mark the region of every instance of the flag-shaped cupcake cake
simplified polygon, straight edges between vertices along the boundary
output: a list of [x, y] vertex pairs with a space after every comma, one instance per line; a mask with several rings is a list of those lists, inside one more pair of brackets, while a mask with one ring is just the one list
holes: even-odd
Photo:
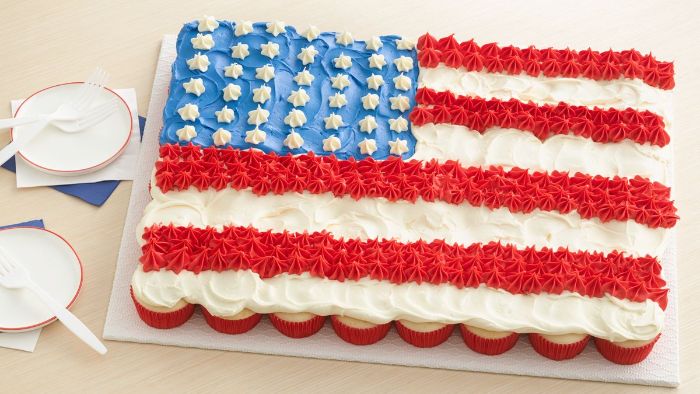
[[284, 334], [299, 337], [317, 332], [329, 315], [337, 333], [350, 343], [369, 344], [381, 339], [394, 323], [401, 337], [418, 346], [438, 346], [459, 326], [469, 348], [488, 354], [505, 352], [525, 333], [537, 351], [558, 360], [576, 356], [592, 336], [605, 357], [622, 364], [642, 361], [662, 331], [667, 292], [660, 261], [669, 231], [678, 221], [669, 186], [672, 65], [634, 50], [616, 51], [522, 48], [424, 35], [416, 40], [390, 35], [359, 40], [348, 32], [321, 32], [313, 26], [300, 32], [282, 22], [259, 23], [222, 21], [206, 18], [186, 24], [180, 32], [160, 143], [160, 154], [153, 173], [150, 202], [137, 231], [143, 252], [131, 285], [139, 314], [150, 324], [165, 329], [185, 322], [198, 303], [210, 324], [219, 331], [238, 334], [252, 328], [265, 313]]

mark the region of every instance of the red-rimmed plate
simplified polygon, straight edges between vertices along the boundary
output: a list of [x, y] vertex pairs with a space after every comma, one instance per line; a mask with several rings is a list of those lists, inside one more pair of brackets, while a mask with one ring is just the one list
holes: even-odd
[[[115, 100], [119, 103], [118, 110], [99, 123], [82, 131], [75, 133], [66, 133], [49, 124], [29, 143], [19, 151], [18, 156], [33, 167], [48, 173], [67, 176], [84, 174], [101, 169], [116, 159], [127, 147], [133, 129], [132, 116], [127, 104], [117, 93], [105, 87], [91, 105], [96, 106], [109, 100]], [[52, 113], [62, 104], [76, 97], [83, 83], [73, 82], [49, 87], [32, 94], [18, 108], [14, 116], [18, 117]], [[37, 126], [30, 124], [15, 127], [11, 132], [12, 137]]]
[[[12, 257], [27, 268], [32, 279], [60, 303], [69, 307], [74, 303], [81, 289], [83, 277], [83, 268], [78, 255], [69, 243], [59, 235], [48, 230], [32, 227], [17, 227], [0, 230], [0, 246]], [[19, 332], [35, 329], [46, 325], [54, 321], [55, 317], [33, 293], [25, 289], [8, 289], [0, 286], [0, 332]]]

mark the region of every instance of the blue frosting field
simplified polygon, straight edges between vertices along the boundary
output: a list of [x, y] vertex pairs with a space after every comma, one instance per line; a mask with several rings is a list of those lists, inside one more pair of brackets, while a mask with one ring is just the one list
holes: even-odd
[[[210, 50], [194, 50], [190, 40], [197, 35], [197, 21], [185, 24], [179, 34], [177, 41], [177, 58], [173, 65], [169, 96], [164, 111], [164, 124], [160, 144], [181, 143], [175, 132], [187, 124], [194, 125], [198, 135], [191, 142], [203, 146], [213, 146], [212, 134], [220, 127], [232, 132], [231, 146], [243, 149], [254, 147], [267, 152], [272, 151], [285, 154], [291, 151], [282, 144], [291, 128], [282, 121], [294, 106], [286, 101], [291, 91], [299, 88], [292, 78], [305, 67], [297, 57], [301, 49], [311, 44], [319, 51], [313, 63], [305, 66], [315, 78], [311, 86], [303, 86], [311, 98], [305, 106], [297, 108], [306, 114], [307, 124], [295, 129], [304, 139], [304, 145], [291, 153], [314, 152], [321, 155], [330, 154], [322, 149], [322, 140], [335, 134], [341, 141], [341, 148], [334, 153], [341, 159], [352, 157], [364, 158], [356, 145], [365, 138], [374, 138], [378, 149], [373, 158], [382, 159], [390, 155], [388, 141], [398, 138], [407, 140], [409, 149], [403, 158], [412, 157], [416, 141], [410, 130], [399, 133], [390, 130], [388, 120], [401, 115], [408, 120], [410, 110], [402, 112], [390, 109], [389, 98], [400, 94], [409, 97], [411, 109], [415, 103], [418, 68], [415, 50], [398, 50], [395, 41], [399, 36], [381, 36], [383, 46], [376, 52], [384, 55], [387, 64], [381, 70], [369, 68], [369, 56], [375, 52], [366, 49], [364, 41], [357, 40], [348, 47], [335, 44], [335, 33], [325, 32], [310, 43], [292, 27], [286, 27], [286, 32], [275, 37], [266, 31], [266, 23], [255, 23], [253, 33], [239, 37], [234, 37], [235, 22], [219, 21], [220, 26], [211, 33], [216, 45]], [[263, 81], [255, 78], [255, 69], [270, 63], [275, 68], [275, 78], [266, 84], [272, 88], [272, 98], [261, 106], [270, 112], [269, 121], [258, 127], [267, 133], [266, 141], [258, 146], [244, 142], [246, 131], [255, 127], [247, 124], [248, 113], [259, 105], [252, 101], [252, 90], [262, 85]], [[413, 58], [414, 68], [404, 74], [412, 80], [411, 90], [404, 92], [394, 88], [393, 78], [401, 74], [392, 62], [401, 55]], [[339, 90], [332, 89], [330, 77], [342, 72], [350, 77], [350, 86], [343, 90], [348, 104], [341, 108], [330, 108], [328, 98]], [[200, 116], [196, 121], [183, 121], [176, 110], [188, 103], [198, 104]], [[207, 55], [210, 62], [208, 71], [190, 70], [187, 63], [197, 52]], [[182, 85], [193, 77], [203, 79], [206, 91], [200, 96], [186, 93]], [[236, 101], [224, 102], [222, 89], [230, 82], [241, 86], [241, 97]], [[236, 119], [230, 124], [218, 123], [214, 113], [225, 105], [234, 110]], [[342, 116], [345, 125], [337, 130], [324, 130], [324, 118], [333, 112]], [[371, 133], [360, 132], [358, 122], [368, 114], [375, 116], [379, 127]], [[380, 105], [374, 110], [368, 111], [363, 108], [360, 98], [370, 92], [380, 95]], [[279, 44], [279, 55], [271, 60], [260, 53], [260, 45], [269, 41]], [[230, 48], [240, 42], [249, 45], [250, 55], [243, 60], [232, 58]], [[243, 75], [237, 79], [224, 77], [224, 68], [234, 62], [243, 65]], [[367, 89], [366, 78], [373, 73], [383, 75], [384, 82], [379, 91]], [[352, 67], [346, 70], [335, 69], [333, 61], [341, 52], [352, 58]]]

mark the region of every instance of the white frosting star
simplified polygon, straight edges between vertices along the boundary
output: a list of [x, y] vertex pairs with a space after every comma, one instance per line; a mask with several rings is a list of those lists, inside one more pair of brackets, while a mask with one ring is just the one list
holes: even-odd
[[199, 20], [198, 27], [198, 31], [201, 32], [211, 32], [218, 28], [219, 24], [217, 20], [212, 16], [206, 16], [206, 15], [201, 19]]
[[259, 104], [256, 109], [248, 112], [248, 118], [247, 122], [251, 125], [259, 125], [264, 123], [268, 121], [269, 111], [262, 109]]
[[393, 61], [399, 71], [401, 72], [405, 72], [409, 71], [414, 68], [413, 67], [413, 59], [410, 57], [405, 56], [401, 56]]
[[384, 55], [374, 53], [376, 54], [372, 54], [369, 58], [369, 67], [372, 68], [376, 68], [380, 70], [386, 65], [386, 63]]
[[341, 125], [342, 127], [343, 121], [341, 116], [334, 113], [331, 113], [329, 116], [324, 118], [325, 125], [325, 129], [331, 129], [338, 130], [338, 129]]
[[363, 104], [363, 108], [367, 110], [374, 110], [379, 104], [379, 96], [375, 94], [370, 93], [364, 96], [363, 96], [361, 100]]
[[222, 123], [231, 123], [235, 117], [235, 115], [233, 109], [229, 108], [225, 105], [221, 110], [217, 111], [215, 111], [215, 114], [217, 118], [217, 122]]
[[334, 59], [334, 66], [337, 68], [343, 69], [347, 69], [351, 67], [352, 65], [352, 59], [348, 56], [341, 52], [339, 56]]
[[257, 103], [264, 103], [271, 98], [271, 87], [270, 87], [266, 85], [263, 85], [258, 88], [253, 89], [253, 101]]
[[350, 32], [346, 31], [344, 31], [344, 32], [336, 34], [336, 43], [340, 45], [348, 46], [352, 44], [354, 40]]
[[190, 141], [195, 137], [197, 136], [197, 133], [193, 125], [187, 125], [182, 128], [177, 130], [176, 134], [179, 140], [184, 141]]
[[234, 79], [238, 78], [242, 75], [243, 71], [243, 66], [237, 63], [232, 63], [231, 65], [227, 66], [224, 68], [225, 74], [223, 74], [227, 77], [230, 77]]
[[285, 28], [286, 26], [285, 22], [281, 21], [273, 21], [275, 22], [271, 22], [267, 23], [266, 27], [267, 27], [266, 31], [276, 37], [280, 34], [285, 32]]
[[238, 23], [237, 23], [234, 31], [234, 35], [237, 37], [249, 34], [253, 31], [253, 25], [251, 21], [242, 21]]
[[372, 74], [371, 76], [366, 79], [368, 86], [369, 89], [378, 90], [384, 83], [383, 77], [380, 75], [376, 74]]
[[406, 140], [402, 140], [397, 138], [395, 141], [388, 141], [388, 143], [390, 147], [390, 154], [392, 154], [400, 156], [405, 153], [408, 152], [408, 144]]
[[192, 78], [187, 82], [183, 83], [183, 86], [186, 92], [186, 93], [190, 93], [199, 96], [205, 92], [205, 87], [201, 78]]
[[412, 83], [410, 78], [406, 77], [403, 73], [393, 79], [394, 84], [395, 88], [399, 90], [408, 91], [411, 87]]
[[404, 117], [400, 116], [394, 119], [389, 119], [390, 129], [391, 130], [400, 133], [404, 131], [408, 130], [408, 122]]
[[231, 141], [231, 134], [229, 131], [222, 128], [219, 128], [212, 136], [214, 144], [217, 146], [221, 146], [225, 145]]
[[305, 124], [307, 120], [305, 114], [300, 110], [296, 109], [292, 109], [284, 119], [284, 123], [292, 127], [300, 127]]
[[368, 139], [366, 138], [357, 145], [360, 149], [361, 154], [370, 155], [370, 156], [375, 152], [377, 151], [377, 147], [376, 142], [374, 139]]
[[402, 38], [395, 40], [395, 44], [396, 44], [398, 50], [412, 50], [415, 46], [414, 42], [406, 39], [402, 37]]
[[407, 96], [399, 95], [394, 97], [390, 97], [389, 100], [391, 104], [391, 109], [394, 110], [399, 110], [400, 112], [404, 112], [410, 108], [409, 99]]
[[301, 60], [303, 65], [307, 65], [314, 62], [314, 60], [315, 56], [319, 53], [313, 45], [309, 45], [308, 47], [302, 48], [300, 52], [297, 56], [298, 59]]
[[235, 84], [229, 83], [223, 90], [223, 99], [228, 102], [229, 101], [233, 101], [238, 100], [238, 99], [241, 95], [241, 86]]
[[290, 149], [296, 149], [300, 148], [303, 144], [304, 140], [300, 134], [298, 133], [293, 129], [292, 128], [290, 134], [284, 139], [283, 144]]
[[366, 115], [359, 123], [361, 132], [371, 133], [372, 131], [378, 127], [378, 123], [376, 121], [375, 117], [370, 115]]
[[347, 104], [347, 101], [345, 95], [338, 92], [336, 92], [333, 96], [329, 97], [329, 106], [332, 108], [341, 108]]
[[293, 78], [296, 83], [301, 86], [311, 86], [312, 83], [315, 78], [307, 69], [305, 69], [300, 72]]
[[232, 47], [231, 46], [232, 53], [232, 57], [235, 58], [243, 60], [244, 59], [249, 55], [249, 48], [247, 44], [243, 43], [238, 43], [238, 44]]
[[294, 107], [305, 106], [310, 99], [310, 97], [307, 93], [302, 87], [297, 90], [292, 91], [288, 97], [287, 101], [291, 103]]
[[197, 52], [192, 59], [187, 60], [186, 62], [190, 70], [198, 70], [202, 72], [206, 72], [210, 63], [207, 55], [201, 55], [201, 53]]
[[341, 142], [339, 138], [335, 136], [331, 136], [323, 140], [323, 147], [324, 151], [334, 152], [335, 151], [341, 148]]
[[265, 44], [261, 44], [260, 48], [261, 50], [261, 54], [271, 59], [275, 57], [279, 54], [279, 44], [273, 42], [269, 42]]
[[381, 41], [380, 37], [374, 35], [371, 39], [366, 42], [366, 49], [370, 50], [375, 51], [379, 50], [383, 45], [382, 41]]
[[194, 104], [189, 103], [178, 109], [178, 113], [183, 121], [188, 121], [188, 120], [192, 121], [196, 120], [199, 116], [198, 106]]
[[266, 133], [262, 130], [260, 130], [256, 125], [256, 128], [252, 130], [247, 131], [246, 134], [245, 142], [256, 145], [262, 143], [266, 140]]
[[332, 82], [332, 87], [341, 91], [343, 90], [350, 85], [350, 83], [348, 75], [344, 74], [338, 74], [330, 78]]
[[211, 34], [204, 34], [198, 33], [195, 37], [191, 39], [191, 43], [194, 49], [207, 50], [211, 49], [215, 44]]
[[317, 27], [313, 25], [309, 25], [308, 27], [301, 35], [309, 41], [309, 42], [315, 39], [319, 36], [320, 32], [320, 31]]
[[256, 67], [256, 71], [255, 78], [260, 79], [267, 83], [268, 82], [273, 79], [275, 74], [275, 70], [273, 66], [269, 65], [264, 65], [264, 66], [257, 68]]

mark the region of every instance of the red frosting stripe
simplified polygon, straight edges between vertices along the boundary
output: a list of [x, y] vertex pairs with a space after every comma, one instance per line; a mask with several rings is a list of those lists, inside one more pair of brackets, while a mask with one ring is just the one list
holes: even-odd
[[502, 168], [483, 169], [474, 167], [464, 168], [454, 161], [442, 163], [392, 158], [379, 162], [370, 157], [360, 160], [340, 160], [333, 156], [317, 156], [312, 153], [295, 156], [247, 150], [204, 148], [192, 145], [163, 145], [160, 150], [161, 160], [156, 163], [156, 183], [163, 193], [195, 187], [200, 190], [211, 188], [219, 190], [229, 187], [239, 190], [251, 188], [254, 193], [260, 195], [307, 191], [314, 194], [331, 193], [338, 197], [349, 196], [355, 199], [366, 198], [385, 198], [391, 201], [404, 200], [413, 202], [420, 198], [426, 201], [443, 201], [453, 204], [467, 204], [497, 208], [506, 208], [513, 212], [528, 213], [536, 209], [559, 212], [563, 214], [575, 211], [584, 219], [597, 218], [603, 222], [632, 220], [653, 228], [671, 228], [678, 219], [673, 202], [669, 200], [670, 189], [662, 184], [637, 177], [631, 179], [616, 177], [612, 178], [560, 172], [531, 172], [516, 168], [505, 172]]
[[675, 86], [674, 77], [674, 66], [672, 62], [659, 61], [651, 54], [644, 55], [636, 50], [615, 51], [611, 50], [600, 52], [589, 49], [578, 51], [570, 49], [538, 49], [533, 46], [522, 48], [511, 46], [500, 47], [495, 43], [490, 43], [479, 46], [472, 40], [459, 43], [452, 35], [438, 39], [427, 33], [418, 39], [418, 60], [421, 67], [433, 68], [442, 63], [449, 67], [458, 68], [462, 67], [469, 71], [483, 71], [515, 75], [523, 73], [533, 76], [560, 77], [572, 78], [583, 77], [595, 80], [610, 80], [622, 78], [639, 79], [651, 86], [663, 89], [671, 89]]
[[670, 137], [660, 116], [648, 111], [639, 111], [629, 108], [625, 110], [590, 108], [562, 103], [555, 105], [538, 105], [530, 102], [526, 103], [513, 99], [507, 101], [455, 95], [449, 91], [437, 92], [429, 88], [418, 88], [416, 95], [416, 104], [410, 116], [412, 124], [419, 126], [429, 123], [446, 123], [464, 126], [482, 133], [491, 127], [512, 128], [530, 132], [543, 141], [557, 134], [571, 134], [587, 138], [600, 143], [619, 142], [626, 139], [642, 144], [648, 143], [662, 147], [670, 143]]
[[155, 225], [144, 230], [141, 262], [145, 272], [163, 269], [179, 272], [185, 270], [197, 273], [208, 270], [217, 271], [250, 269], [266, 279], [283, 273], [294, 274], [308, 273], [313, 276], [342, 282], [364, 278], [389, 281], [396, 284], [407, 283], [450, 284], [459, 288], [473, 288], [485, 285], [517, 294], [561, 293], [569, 291], [592, 297], [601, 297], [608, 294], [618, 298], [641, 302], [651, 299], [665, 309], [667, 301], [666, 283], [660, 275], [661, 267], [657, 260], [648, 256], [635, 258], [616, 252], [605, 254], [597, 252], [574, 252], [561, 248], [557, 250], [530, 247], [522, 249], [496, 242], [463, 246], [442, 241], [402, 243], [394, 240], [373, 240], [336, 239], [326, 232], [300, 233], [261, 231], [251, 227], [228, 226], [219, 231], [213, 228], [178, 227], [171, 225]]

